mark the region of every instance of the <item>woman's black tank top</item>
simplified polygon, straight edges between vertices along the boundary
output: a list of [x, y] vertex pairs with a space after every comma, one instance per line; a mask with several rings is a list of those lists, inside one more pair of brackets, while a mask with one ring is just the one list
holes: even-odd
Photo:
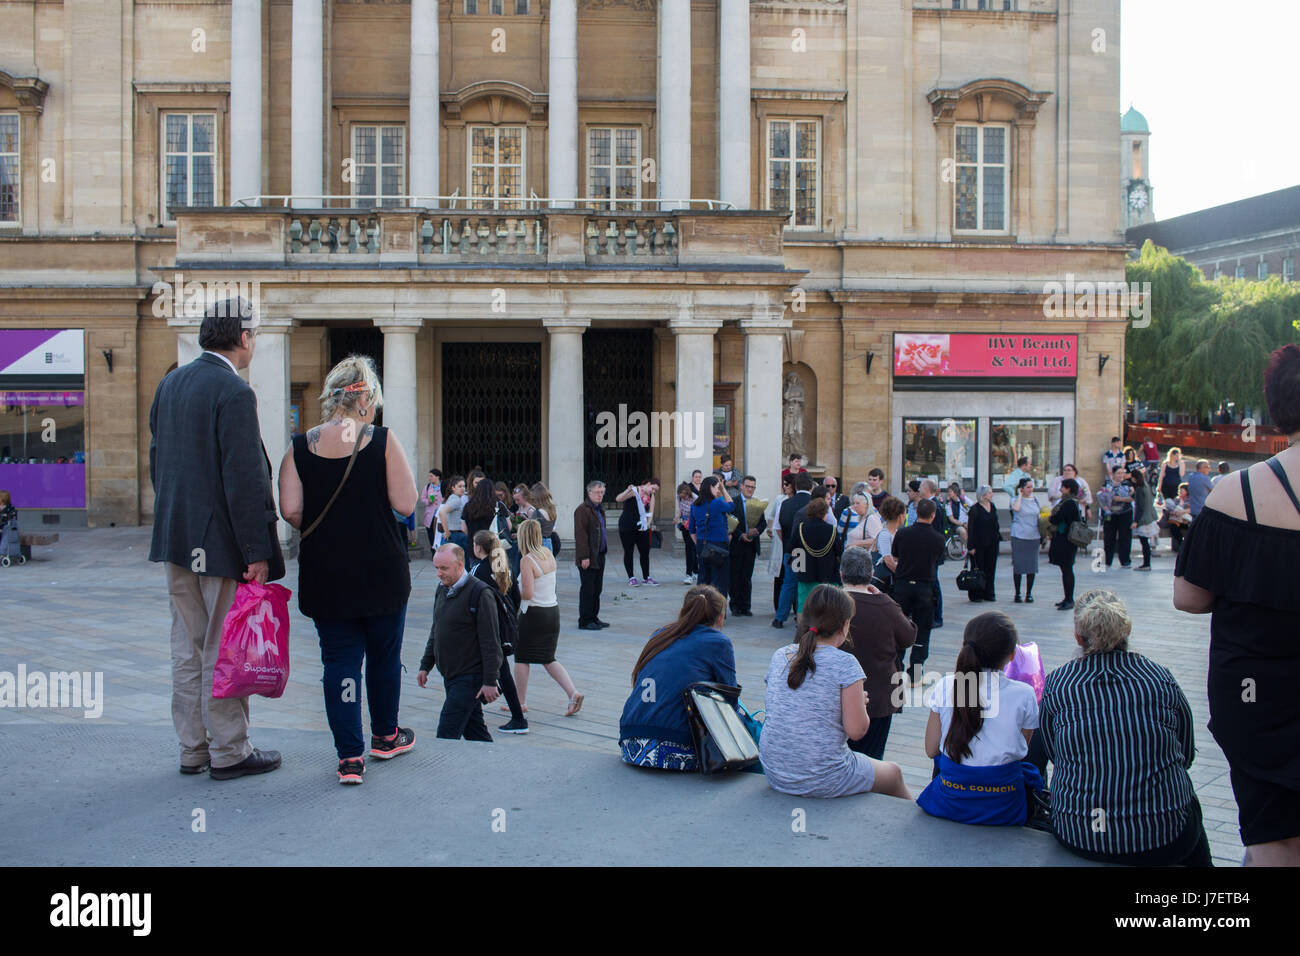
[[[411, 590], [404, 526], [400, 526], [389, 504], [385, 460], [387, 428], [375, 426], [370, 443], [359, 451], [350, 476], [320, 525], [302, 542], [299, 557], [298, 609], [307, 617], [322, 619], [356, 618], [395, 614], [405, 606]], [[310, 452], [304, 434], [293, 438], [294, 462], [304, 489], [302, 528], [309, 528], [333, 495], [347, 467], [348, 458], [323, 458]]]

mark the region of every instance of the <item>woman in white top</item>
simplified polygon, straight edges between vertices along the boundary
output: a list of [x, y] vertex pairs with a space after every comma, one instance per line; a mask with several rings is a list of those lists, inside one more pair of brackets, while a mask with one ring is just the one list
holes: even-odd
[[517, 538], [522, 555], [519, 582], [522, 601], [518, 621], [519, 634], [515, 652], [514, 677], [521, 705], [525, 702], [531, 664], [542, 664], [548, 673], [560, 686], [570, 701], [564, 716], [574, 716], [582, 706], [584, 695], [577, 691], [566, 670], [555, 658], [560, 626], [560, 618], [556, 593], [556, 561], [550, 550], [542, 544], [541, 526], [536, 519], [528, 519], [520, 525]]
[[449, 481], [451, 492], [437, 512], [437, 522], [443, 530], [444, 541], [457, 544], [465, 551], [469, 551], [469, 543], [462, 518], [462, 512], [469, 499], [466, 490], [465, 479], [459, 475], [453, 475]]

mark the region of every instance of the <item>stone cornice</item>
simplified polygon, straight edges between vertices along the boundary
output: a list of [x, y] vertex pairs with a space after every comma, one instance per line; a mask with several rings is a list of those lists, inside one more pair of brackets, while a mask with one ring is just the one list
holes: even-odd
[[531, 118], [544, 117], [548, 100], [548, 94], [534, 91], [520, 84], [502, 80], [486, 80], [467, 85], [458, 90], [441, 92], [440, 97], [449, 117], [460, 118], [462, 107], [471, 102], [485, 97], [490, 99], [490, 109], [494, 123], [500, 122], [499, 115], [504, 99], [511, 99], [521, 102], [528, 107]]
[[976, 102], [979, 122], [984, 122], [985, 97], [998, 97], [1009, 101], [1017, 107], [1017, 123], [1023, 125], [1034, 125], [1037, 111], [1051, 95], [1051, 91], [1035, 91], [1013, 80], [997, 77], [989, 77], [970, 81], [960, 86], [938, 86], [927, 93], [927, 100], [931, 103], [935, 125], [954, 122], [957, 105], [961, 102], [973, 98]]
[[33, 111], [38, 114], [43, 112], [45, 98], [49, 88], [48, 83], [35, 77], [14, 77], [0, 69], [0, 86], [6, 87], [14, 93], [20, 109]]

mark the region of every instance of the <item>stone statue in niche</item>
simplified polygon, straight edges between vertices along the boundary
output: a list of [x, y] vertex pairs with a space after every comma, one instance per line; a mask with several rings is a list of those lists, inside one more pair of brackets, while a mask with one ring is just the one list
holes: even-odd
[[783, 395], [783, 458], [795, 452], [802, 453], [806, 452], [804, 430], [806, 394], [798, 373], [793, 370], [786, 374]]

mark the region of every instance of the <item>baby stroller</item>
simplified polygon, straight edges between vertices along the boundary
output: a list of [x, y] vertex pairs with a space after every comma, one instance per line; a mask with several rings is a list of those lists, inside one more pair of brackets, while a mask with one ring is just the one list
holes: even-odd
[[0, 566], [8, 567], [15, 563], [21, 565], [26, 563], [26, 558], [21, 552], [20, 534], [16, 515], [11, 515], [0, 527]]

